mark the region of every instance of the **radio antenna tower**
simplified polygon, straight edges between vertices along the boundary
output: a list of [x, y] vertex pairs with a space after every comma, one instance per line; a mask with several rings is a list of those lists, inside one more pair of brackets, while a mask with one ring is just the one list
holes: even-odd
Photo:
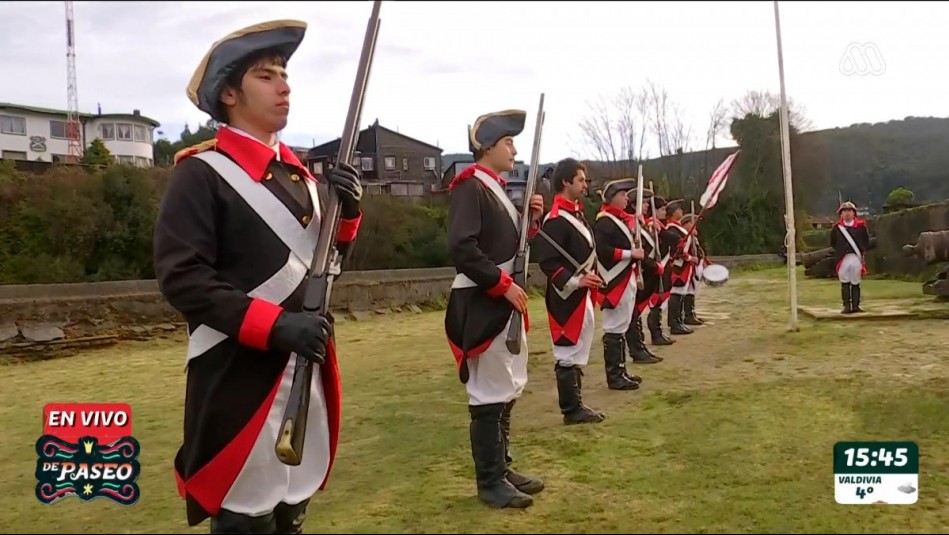
[[80, 133], [81, 126], [79, 121], [78, 98], [76, 67], [75, 44], [73, 2], [70, 0], [66, 0], [65, 4], [66, 14], [67, 56], [67, 110], [66, 135], [68, 142], [68, 161], [73, 164], [78, 164], [83, 155], [83, 146]]

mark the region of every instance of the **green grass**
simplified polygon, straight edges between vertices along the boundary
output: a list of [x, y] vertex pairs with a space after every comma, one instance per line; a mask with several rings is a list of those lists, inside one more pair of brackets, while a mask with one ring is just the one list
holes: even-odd
[[[584, 380], [584, 401], [608, 415], [598, 426], [563, 426], [558, 411], [549, 338], [542, 299], [531, 299], [530, 383], [514, 411], [512, 438], [516, 468], [545, 480], [547, 488], [527, 511], [491, 511], [480, 504], [475, 496], [464, 389], [457, 379], [444, 336], [443, 312], [377, 316], [366, 322], [345, 321], [338, 326], [345, 405], [341, 450], [327, 491], [315, 498], [305, 525], [307, 532], [511, 532], [522, 529], [529, 533], [658, 532], [928, 532], [949, 530], [949, 407], [946, 322], [939, 320], [811, 323], [801, 316], [801, 332], [787, 333], [787, 275], [782, 269], [736, 271], [727, 285], [699, 293], [699, 309], [711, 322], [672, 346], [655, 350], [667, 358], [662, 364], [633, 368], [646, 380], [640, 392], [615, 392], [605, 389], [601, 347], [596, 344]], [[172, 461], [181, 437], [184, 341], [176, 339], [128, 343], [70, 358], [3, 367], [0, 413], [6, 431], [0, 438], [0, 487], [9, 504], [0, 511], [0, 524], [12, 532], [77, 530], [90, 533], [207, 532], [207, 524], [188, 529], [174, 483]], [[134, 409], [134, 432], [142, 446], [141, 502], [128, 508], [99, 500], [85, 505], [74, 497], [52, 506], [41, 506], [34, 497], [35, 441], [42, 430], [42, 406], [51, 401], [129, 401]], [[839, 506], [833, 501], [832, 446], [840, 440], [914, 440], [920, 445], [920, 501], [914, 506]], [[800, 303], [838, 305], [837, 281], [806, 280], [798, 274]], [[920, 293], [918, 283], [866, 280], [863, 299], [913, 298]]]

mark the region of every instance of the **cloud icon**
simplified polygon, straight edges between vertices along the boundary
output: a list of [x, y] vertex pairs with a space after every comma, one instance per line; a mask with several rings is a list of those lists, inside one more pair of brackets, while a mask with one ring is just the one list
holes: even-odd
[[902, 492], [907, 494], [911, 494], [915, 492], [917, 490], [913, 486], [908, 484], [905, 484], [898, 487], [898, 490]]

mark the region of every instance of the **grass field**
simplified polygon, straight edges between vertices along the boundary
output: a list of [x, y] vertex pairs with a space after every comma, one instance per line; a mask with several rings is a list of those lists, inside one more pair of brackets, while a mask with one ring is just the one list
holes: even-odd
[[[512, 437], [515, 468], [545, 480], [547, 488], [527, 511], [492, 511], [477, 502], [469, 444], [466, 399], [445, 340], [442, 312], [377, 316], [366, 322], [346, 321], [337, 327], [345, 403], [341, 450], [328, 489], [315, 498], [305, 525], [306, 532], [526, 532], [530, 533], [731, 532], [947, 532], [949, 523], [949, 322], [940, 320], [802, 323], [800, 332], [789, 334], [785, 271], [781, 269], [736, 273], [725, 287], [701, 290], [697, 308], [710, 322], [673, 346], [655, 350], [667, 358], [660, 364], [633, 368], [646, 381], [638, 392], [617, 392], [606, 390], [601, 345], [596, 345], [584, 378], [584, 401], [607, 414], [606, 422], [593, 426], [563, 426], [558, 409], [549, 337], [541, 298], [531, 300], [530, 383], [514, 411]], [[173, 477], [172, 461], [180, 440], [184, 381], [184, 338], [129, 343], [64, 359], [4, 366], [0, 410], [5, 432], [0, 437], [0, 490], [9, 504], [0, 509], [0, 525], [10, 532], [153, 533], [207, 532], [207, 524], [188, 529]], [[99, 500], [84, 505], [75, 498], [42, 507], [34, 497], [35, 442], [42, 430], [42, 405], [54, 401], [128, 401], [133, 408], [134, 432], [142, 447], [141, 500], [130, 508]], [[840, 440], [913, 440], [920, 448], [919, 502], [911, 506], [840, 506], [834, 502], [832, 446]], [[865, 307], [873, 307], [875, 299], [921, 296], [919, 283], [869, 280], [863, 289]], [[839, 305], [837, 282], [805, 280], [798, 276], [801, 303]]]

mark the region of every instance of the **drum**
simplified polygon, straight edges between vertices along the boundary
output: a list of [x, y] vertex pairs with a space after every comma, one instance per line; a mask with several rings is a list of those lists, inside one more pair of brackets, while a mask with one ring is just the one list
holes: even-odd
[[708, 286], [716, 287], [724, 285], [728, 281], [729, 275], [729, 271], [724, 265], [718, 264], [711, 264], [704, 267], [702, 277]]

